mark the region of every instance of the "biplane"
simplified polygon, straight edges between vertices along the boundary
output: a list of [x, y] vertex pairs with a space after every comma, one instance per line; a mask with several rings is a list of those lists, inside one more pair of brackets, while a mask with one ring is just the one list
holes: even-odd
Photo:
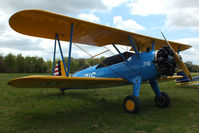
[[[183, 76], [173, 76], [176, 67], [179, 66], [185, 73], [187, 77], [191, 80], [191, 76], [186, 66], [180, 58], [179, 53], [191, 47], [190, 45], [183, 44], [166, 40], [165, 36], [162, 34], [165, 40], [147, 36], [122, 30], [89, 22], [66, 16], [40, 10], [23, 10], [12, 15], [9, 21], [11, 28], [17, 32], [27, 35], [55, 40], [54, 48], [52, 76], [30, 76], [13, 79], [7, 83], [10, 85], [21, 88], [59, 88], [63, 91], [69, 89], [86, 89], [101, 88], [131, 84], [133, 85], [132, 93], [124, 99], [123, 106], [125, 111], [131, 113], [140, 113], [141, 105], [139, 98], [140, 89], [142, 81], [148, 81], [155, 94], [155, 103], [157, 107], [164, 108], [170, 106], [170, 98], [168, 94], [160, 91], [157, 81], [158, 79], [167, 80], [173, 80], [181, 78]], [[99, 64], [85, 69], [70, 75], [70, 62], [73, 43], [90, 45], [100, 47], [108, 45], [112, 45], [114, 49], [118, 52], [118, 54], [107, 58]], [[55, 62], [57, 45], [58, 45], [62, 59], [60, 67], [61, 72], [60, 76], [55, 76]], [[60, 41], [65, 41], [69, 42], [68, 60], [67, 67], [66, 66]], [[127, 46], [132, 48], [128, 51], [123, 53], [118, 49], [118, 45]]]

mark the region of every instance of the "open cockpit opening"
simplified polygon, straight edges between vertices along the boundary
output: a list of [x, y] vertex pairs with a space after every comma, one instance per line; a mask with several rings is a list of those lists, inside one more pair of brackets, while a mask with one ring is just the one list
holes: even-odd
[[[122, 62], [124, 62], [124, 59], [122, 58], [120, 54], [118, 54], [107, 58], [99, 64], [96, 68], [97, 69], [108, 66], [116, 64]], [[121, 54], [127, 59], [135, 53], [129, 52], [125, 52]]]

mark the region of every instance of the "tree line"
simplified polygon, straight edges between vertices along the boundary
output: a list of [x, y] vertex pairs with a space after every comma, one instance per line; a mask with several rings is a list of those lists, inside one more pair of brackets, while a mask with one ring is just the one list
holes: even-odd
[[194, 65], [191, 61], [188, 61], [184, 63], [187, 65], [187, 66], [190, 72], [199, 72], [199, 66], [198, 65]]
[[[4, 56], [0, 55], [0, 73], [52, 73], [53, 62], [51, 60], [43, 61], [45, 60], [41, 57], [33, 56], [35, 57], [29, 57], [31, 56], [24, 57], [20, 54], [19, 54], [16, 56], [10, 53], [6, 56]], [[72, 73], [90, 66], [98, 64], [103, 60], [105, 59], [105, 57], [100, 57], [102, 58], [90, 59], [92, 58], [87, 59], [85, 58], [81, 58], [75, 59], [77, 58], [71, 58], [71, 69], [70, 67], [71, 73]], [[189, 61], [185, 63], [190, 71], [191, 72], [199, 72], [199, 66], [197, 65], [192, 64], [192, 63], [193, 62]], [[67, 58], [65, 58], [66, 65], [67, 67]], [[56, 61], [57, 62], [59, 59], [56, 60]]]
[[[41, 57], [36, 57], [38, 56], [31, 57], [29, 56], [25, 57], [20, 54], [19, 54], [16, 56], [10, 53], [6, 56], [4, 56], [0, 55], [0, 73], [51, 73], [52, 71], [53, 63], [51, 60], [43, 61], [45, 60]], [[71, 58], [71, 73], [72, 73], [90, 66], [100, 63], [106, 57], [102, 57], [100, 58], [92, 59], [78, 58], [80, 59]], [[67, 67], [67, 58], [65, 58], [66, 65]], [[59, 59], [56, 60], [56, 61], [57, 62]]]

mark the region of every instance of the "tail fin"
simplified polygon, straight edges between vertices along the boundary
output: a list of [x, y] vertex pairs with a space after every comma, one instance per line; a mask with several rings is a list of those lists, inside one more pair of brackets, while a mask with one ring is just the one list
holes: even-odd
[[187, 82], [191, 80], [185, 75], [184, 71], [180, 71], [176, 73], [178, 74], [177, 75], [183, 76], [183, 78], [175, 80], [177, 81], [175, 82]]
[[65, 73], [63, 61], [61, 61], [59, 60], [55, 67], [54, 76], [66, 76], [66, 73]]

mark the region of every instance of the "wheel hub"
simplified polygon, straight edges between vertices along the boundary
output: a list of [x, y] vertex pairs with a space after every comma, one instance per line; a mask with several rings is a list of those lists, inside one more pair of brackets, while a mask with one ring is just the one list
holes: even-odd
[[157, 98], [157, 103], [160, 105], [164, 105], [166, 101], [165, 97], [163, 96], [161, 96]]
[[126, 103], [126, 109], [130, 111], [133, 111], [135, 107], [135, 103], [131, 100], [128, 100]]

